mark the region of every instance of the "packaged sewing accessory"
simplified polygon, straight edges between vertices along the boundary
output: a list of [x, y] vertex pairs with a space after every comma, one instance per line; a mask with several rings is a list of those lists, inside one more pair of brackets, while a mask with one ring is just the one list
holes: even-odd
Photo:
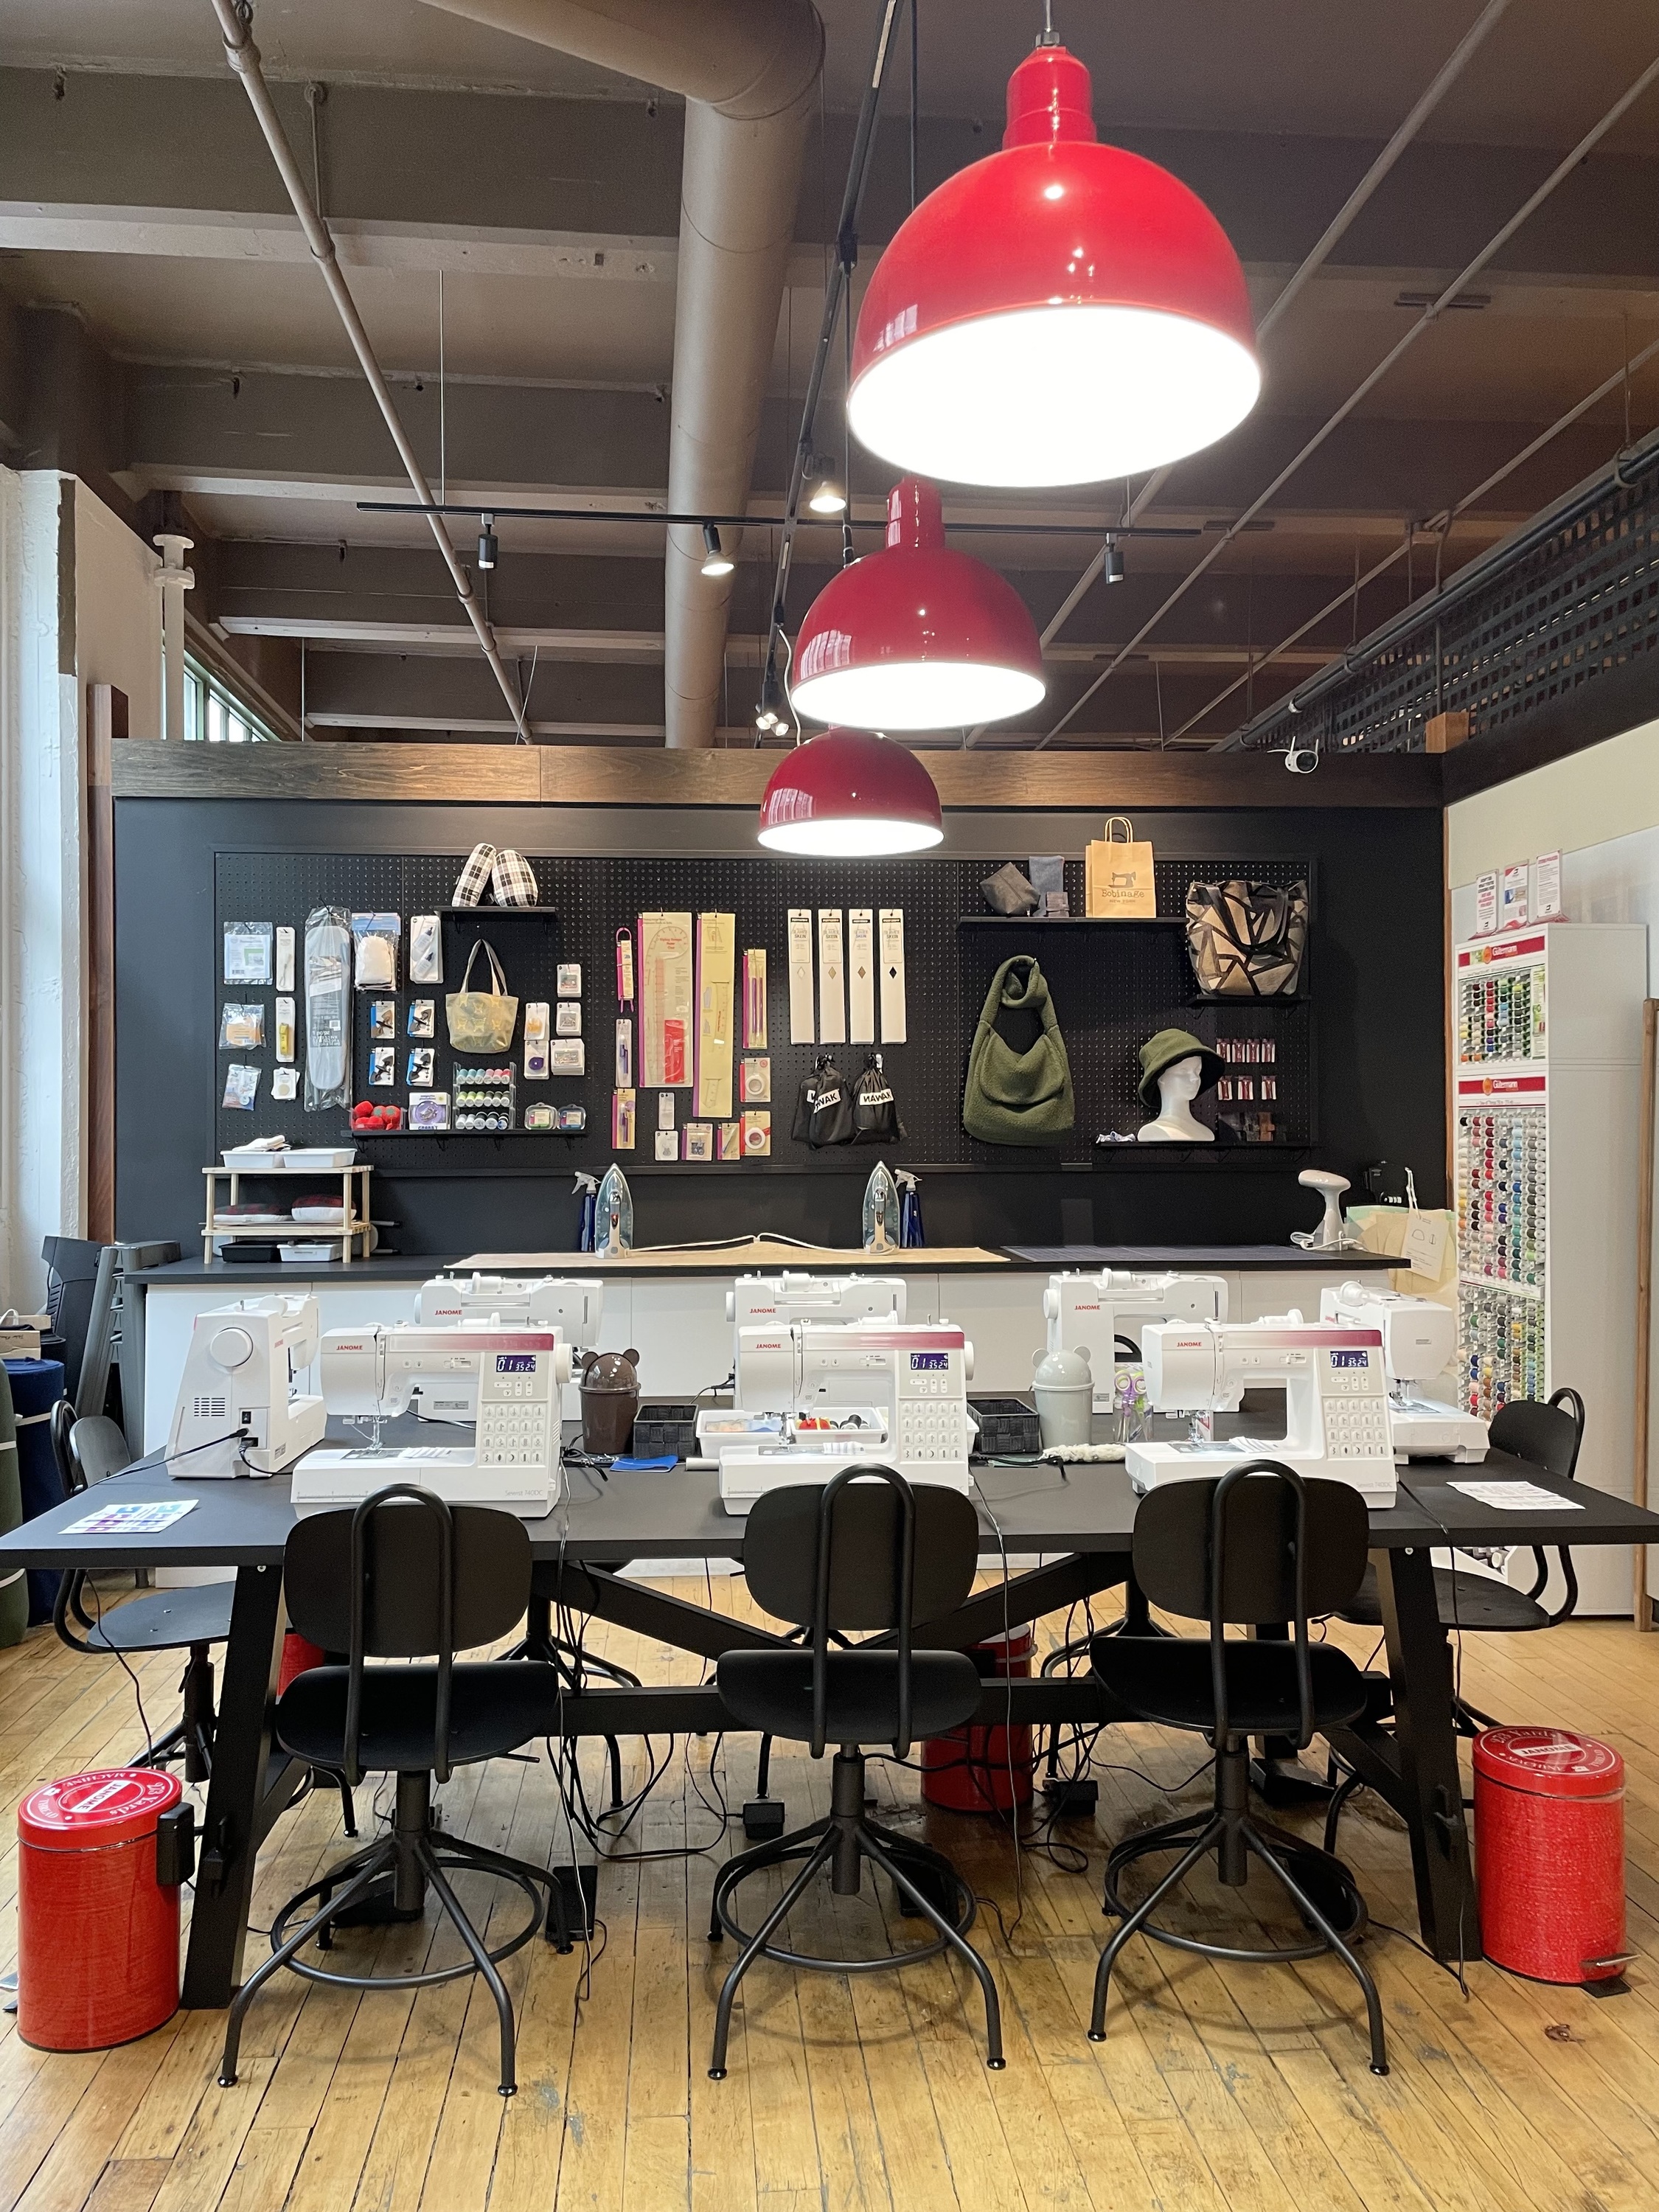
[[396, 1039], [397, 1029], [397, 1001], [393, 1000], [377, 1000], [371, 1002], [369, 1018], [369, 1036], [373, 1042], [391, 1042]]
[[449, 1127], [450, 1099], [448, 1092], [434, 1091], [410, 1099], [409, 1123], [411, 1129], [443, 1130]]
[[616, 1020], [615, 1083], [619, 1089], [630, 1089], [634, 1083], [634, 1024], [631, 1018], [623, 1017]]
[[717, 1158], [720, 1162], [737, 1161], [741, 1158], [740, 1142], [741, 1132], [739, 1124], [734, 1121], [717, 1124]]
[[676, 1126], [676, 1102], [672, 1093], [665, 1091], [659, 1094], [657, 1103], [657, 1127], [659, 1131], [672, 1131]]
[[295, 1060], [295, 1010], [294, 998], [279, 996], [275, 1002], [275, 1048], [276, 1060], [291, 1063]]
[[355, 951], [354, 981], [357, 990], [396, 990], [398, 981], [398, 954], [401, 938], [401, 918], [393, 912], [353, 913], [350, 924]]
[[560, 1133], [565, 1134], [578, 1134], [585, 1133], [586, 1127], [586, 1109], [579, 1105], [562, 1105], [556, 1110], [556, 1126]]
[[635, 1145], [636, 1092], [632, 1087], [621, 1087], [613, 1091], [611, 1121], [612, 1145], [615, 1150], [633, 1150]]
[[674, 1163], [679, 1159], [679, 1136], [678, 1131], [659, 1129], [654, 1135], [654, 1159], [660, 1164]]
[[429, 1088], [434, 1085], [435, 1068], [435, 1051], [431, 1046], [412, 1048], [407, 1054], [406, 1085], [410, 1088]]
[[293, 993], [295, 988], [295, 929], [291, 926], [277, 926], [275, 931], [274, 981], [276, 988], [280, 992]]
[[270, 985], [272, 980], [273, 927], [270, 922], [234, 922], [224, 925], [222, 981], [228, 984]]
[[443, 981], [440, 918], [435, 913], [411, 916], [410, 944], [410, 982], [434, 985]]
[[559, 963], [556, 969], [556, 996], [560, 999], [579, 999], [582, 994], [581, 969], [580, 963]]
[[220, 1049], [249, 1050], [263, 1048], [265, 1042], [265, 1009], [262, 1003], [226, 1002], [222, 1003], [219, 1041]]
[[524, 1116], [524, 1127], [529, 1131], [543, 1132], [553, 1130], [556, 1125], [556, 1110], [549, 1104], [543, 1103], [526, 1107]]
[[346, 1018], [351, 944], [349, 912], [337, 907], [318, 907], [308, 915], [305, 932], [305, 980], [307, 1051], [303, 1103], [308, 1113], [350, 1104], [349, 1054]]
[[763, 949], [750, 949], [744, 955], [744, 1045], [745, 1049], [764, 1051], [769, 1046], [767, 988], [767, 951]]
[[616, 931], [616, 959], [617, 995], [619, 1006], [632, 1008], [635, 997], [635, 949], [632, 933], [624, 927]]
[[549, 1074], [549, 1003], [544, 1001], [532, 1001], [526, 1004], [523, 1058], [524, 1074], [527, 1080], [545, 1080]]
[[555, 1075], [581, 1075], [585, 1073], [585, 1042], [580, 1038], [556, 1038], [551, 1044], [550, 1056], [550, 1073]]
[[258, 1067], [231, 1063], [228, 1068], [226, 1084], [222, 1103], [225, 1110], [252, 1111], [256, 1102], [261, 1070]]
[[368, 1081], [371, 1087], [392, 1087], [396, 1081], [396, 1050], [388, 1045], [371, 1048], [369, 1056]]
[[296, 1066], [278, 1066], [272, 1071], [270, 1096], [274, 1101], [285, 1102], [295, 1100], [298, 1092], [299, 1072]]
[[408, 1012], [406, 1029], [408, 1036], [412, 1038], [430, 1039], [435, 1036], [435, 1000], [432, 999], [418, 999], [411, 1001]]
[[714, 1156], [713, 1126], [708, 1123], [691, 1122], [685, 1125], [683, 1131], [683, 1158], [686, 1162], [702, 1164], [708, 1163]]
[[582, 1035], [582, 1009], [579, 1003], [565, 1001], [557, 1004], [555, 1009], [555, 1024], [556, 1035], [562, 1036], [573, 1036]]
[[740, 1064], [740, 1096], [744, 1105], [767, 1104], [770, 1100], [770, 1057], [744, 1057]]
[[771, 1148], [771, 1115], [769, 1110], [749, 1110], [741, 1116], [742, 1147], [745, 1158], [762, 1158], [769, 1156]]

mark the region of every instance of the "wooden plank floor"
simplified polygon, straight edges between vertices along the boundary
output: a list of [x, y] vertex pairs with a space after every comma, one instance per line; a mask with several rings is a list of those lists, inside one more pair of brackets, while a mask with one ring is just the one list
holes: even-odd
[[[496, 2096], [494, 2008], [472, 1982], [362, 1997], [282, 1978], [251, 2010], [237, 2087], [214, 2085], [222, 2015], [183, 2014], [143, 2043], [81, 2057], [33, 2052], [0, 2023], [0, 2212], [1649, 2212], [1659, 2193], [1659, 1650], [1624, 1624], [1585, 1622], [1533, 1637], [1468, 1638], [1468, 1693], [1509, 1717], [1584, 1727], [1616, 1744], [1628, 1760], [1632, 1993], [1608, 2002], [1470, 1967], [1467, 1990], [1398, 1936], [1376, 1929], [1364, 1947], [1385, 2000], [1393, 2073], [1370, 2075], [1356, 1992], [1338, 1964], [1232, 1968], [1144, 1943], [1128, 1948], [1103, 2046], [1083, 2034], [1103, 1923], [1098, 1892], [1104, 1845], [1131, 1827], [1204, 1801], [1195, 1741], [1144, 1728], [1109, 1732], [1097, 1743], [1100, 1811], [1019, 1856], [996, 1823], [921, 1813], [914, 1773], [872, 1764], [883, 1817], [949, 1850], [988, 1903], [977, 1932], [1002, 1991], [1007, 2070], [986, 2070], [978, 1992], [945, 1962], [851, 1979], [758, 1966], [737, 2011], [727, 2080], [706, 2079], [714, 1998], [732, 1947], [707, 1944], [708, 1891], [718, 1860], [743, 1838], [720, 1814], [753, 1792], [753, 1739], [682, 1744], [599, 1879], [603, 1934], [590, 1970], [538, 1942], [505, 1969], [520, 2013], [520, 2096]], [[15, 1960], [15, 1802], [37, 1780], [130, 1756], [137, 1740], [131, 1684], [118, 1667], [74, 1657], [45, 1630], [0, 1656], [0, 1963]], [[464, 1771], [440, 1794], [447, 1826], [533, 1859], [570, 1856], [550, 1769], [544, 1757]], [[1345, 1820], [1342, 1842], [1379, 1921], [1414, 1928], [1407, 1851], [1399, 1825], [1363, 1797]], [[259, 1871], [256, 1925], [342, 1849], [337, 1798], [319, 1794], [281, 1823]], [[886, 1944], [881, 1905], [868, 1889], [855, 1901], [819, 1894], [794, 1923], [798, 1942], [851, 1952]], [[453, 1936], [425, 1923], [341, 1940], [386, 1969], [459, 1955]], [[781, 1746], [772, 1771], [793, 1825], [826, 1808], [828, 1770]], [[697, 1662], [622, 1632], [599, 1631], [594, 1644], [655, 1679], [696, 1679]], [[1194, 1927], [1236, 1925], [1239, 1902], [1200, 1881], [1183, 1909]], [[151, 1726], [172, 1717], [176, 1664], [158, 1660], [141, 1672]], [[742, 1583], [714, 1583], [716, 1603], [744, 1608]], [[626, 1746], [631, 1788], [645, 1778], [643, 1747]], [[1247, 1904], [1279, 1926], [1258, 1875]], [[599, 1757], [584, 1763], [598, 1804]], [[702, 1583], [666, 1585], [701, 1601]]]

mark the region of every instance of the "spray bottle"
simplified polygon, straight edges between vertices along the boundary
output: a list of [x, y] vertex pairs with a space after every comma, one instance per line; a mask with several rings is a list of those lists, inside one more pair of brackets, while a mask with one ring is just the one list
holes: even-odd
[[893, 1176], [884, 1163], [878, 1161], [869, 1178], [864, 1196], [862, 1214], [863, 1249], [867, 1254], [897, 1249], [900, 1240], [898, 1193]]
[[619, 1167], [614, 1162], [606, 1170], [599, 1184], [595, 1209], [595, 1249], [603, 1256], [616, 1257], [632, 1250], [634, 1233], [634, 1209], [629, 1186]]
[[913, 1171], [900, 1170], [895, 1172], [900, 1193], [900, 1244], [906, 1249], [925, 1246], [927, 1240], [920, 1202], [919, 1179]]
[[589, 1254], [594, 1249], [596, 1178], [579, 1171], [575, 1176], [574, 1188], [580, 1197], [580, 1206], [578, 1251]]

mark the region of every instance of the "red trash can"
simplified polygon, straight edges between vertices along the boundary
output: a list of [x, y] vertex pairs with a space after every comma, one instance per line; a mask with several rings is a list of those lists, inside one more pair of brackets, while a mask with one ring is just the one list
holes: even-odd
[[26, 1796], [19, 1808], [18, 2031], [25, 2044], [58, 2052], [101, 2050], [136, 2039], [161, 2026], [177, 2010], [179, 1999], [179, 1887], [157, 1880], [158, 1822], [182, 1801], [182, 1785], [173, 1774], [143, 1768], [96, 1771], [51, 1782]]
[[291, 1628], [285, 1631], [280, 1661], [276, 1692], [279, 1698], [300, 1674], [327, 1664], [326, 1652]]
[[[975, 1723], [922, 1743], [922, 1796], [927, 1803], [960, 1813], [1005, 1812], [1032, 1802], [1034, 1765], [1030, 1727], [1022, 1723], [1008, 1729]], [[995, 1680], [1030, 1677], [1035, 1645], [1033, 1630], [1024, 1626], [974, 1646], [969, 1652], [982, 1678]]]
[[1612, 1747], [1573, 1732], [1551, 1728], [1502, 1727], [1483, 1731], [1474, 1745], [1475, 1829], [1481, 1944], [1486, 1956], [1500, 1966], [1544, 1983], [1578, 1984], [1615, 1978], [1626, 1962], [1624, 1823], [1625, 1762]]

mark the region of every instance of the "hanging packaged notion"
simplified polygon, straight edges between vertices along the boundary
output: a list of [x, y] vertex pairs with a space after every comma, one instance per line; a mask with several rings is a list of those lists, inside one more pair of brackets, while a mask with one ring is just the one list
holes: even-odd
[[860, 1143], [889, 1143], [901, 1140], [906, 1133], [897, 1109], [895, 1097], [879, 1052], [872, 1054], [854, 1085], [853, 1101], [854, 1141]]
[[1137, 840], [1128, 817], [1115, 814], [1107, 818], [1104, 839], [1090, 842], [1085, 850], [1085, 915], [1091, 918], [1154, 918], [1157, 911], [1153, 849], [1150, 842]]
[[1191, 883], [1186, 900], [1186, 940], [1199, 989], [1206, 995], [1228, 998], [1286, 998], [1300, 990], [1309, 922], [1308, 885], [1302, 880], [1284, 888], [1258, 882], [1234, 880], [1218, 884]]

